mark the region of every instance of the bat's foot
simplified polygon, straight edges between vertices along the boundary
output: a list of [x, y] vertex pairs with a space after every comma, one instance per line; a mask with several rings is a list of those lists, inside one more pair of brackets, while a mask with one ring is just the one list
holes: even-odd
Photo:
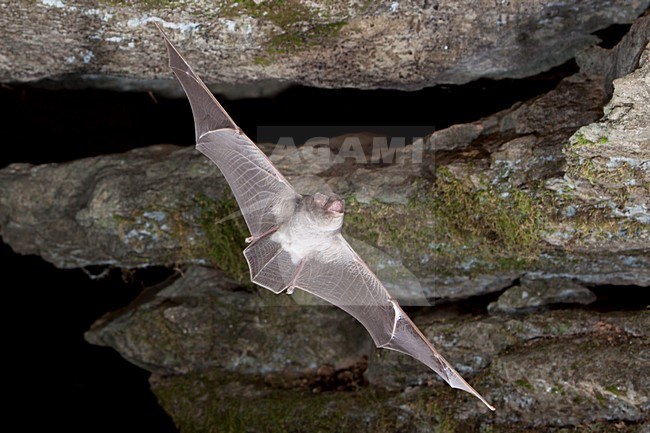
[[279, 227], [273, 227], [270, 229], [258, 236], [251, 236], [245, 239], [245, 242], [248, 244], [253, 243], [266, 236], [270, 234], [275, 232], [278, 228]]
[[289, 295], [293, 294], [295, 287], [297, 287], [296, 283], [304, 266], [305, 262], [305, 259], [303, 258], [300, 263], [296, 272], [293, 277], [291, 282], [287, 288], [287, 294]]

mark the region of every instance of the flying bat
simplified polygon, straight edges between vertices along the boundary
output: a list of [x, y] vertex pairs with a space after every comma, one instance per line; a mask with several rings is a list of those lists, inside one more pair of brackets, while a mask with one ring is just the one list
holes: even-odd
[[264, 154], [235, 123], [159, 28], [165, 39], [169, 57], [169, 66], [183, 87], [191, 105], [195, 124], [196, 148], [216, 164], [231, 187], [251, 234], [247, 241], [248, 245], [244, 252], [253, 282], [277, 294], [285, 291], [290, 294], [296, 289], [304, 290], [340, 308], [354, 317], [367, 329], [377, 347], [399, 351], [415, 358], [433, 370], [452, 387], [466, 391], [477, 397], [490, 409], [495, 409], [460, 376], [458, 372], [442, 357], [406, 314], [374, 274], [346, 241], [341, 233], [344, 216], [344, 202], [339, 196], [322, 194], [302, 195], [297, 192]]

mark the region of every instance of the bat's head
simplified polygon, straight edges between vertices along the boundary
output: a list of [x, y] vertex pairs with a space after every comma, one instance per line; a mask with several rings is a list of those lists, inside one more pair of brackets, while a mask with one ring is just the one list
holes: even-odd
[[308, 198], [309, 202], [308, 204], [314, 215], [325, 228], [334, 230], [338, 229], [342, 226], [343, 220], [345, 203], [338, 195], [328, 195], [317, 193]]

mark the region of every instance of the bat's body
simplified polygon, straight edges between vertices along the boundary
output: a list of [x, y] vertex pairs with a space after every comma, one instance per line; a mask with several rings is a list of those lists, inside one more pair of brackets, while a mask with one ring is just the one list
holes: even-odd
[[[320, 212], [320, 207], [312, 196], [300, 198], [297, 202], [292, 215], [288, 217], [270, 237], [272, 241], [279, 243], [281, 248], [288, 251], [293, 264], [299, 264], [311, 257], [321, 256], [325, 261], [336, 258], [341, 247], [339, 240], [343, 219], [343, 201], [337, 198], [331, 199], [331, 205], [337, 207], [339, 211]], [[328, 198], [323, 195], [317, 197], [322, 197], [325, 202]]]
[[241, 131], [165, 36], [170, 59], [170, 67], [181, 83], [191, 104], [195, 122], [197, 148], [217, 165], [230, 185], [251, 233], [244, 254], [250, 268], [252, 281], [276, 293], [291, 292], [296, 288], [306, 291], [335, 305], [352, 315], [367, 329], [377, 346], [402, 352], [417, 359], [435, 371], [451, 386], [472, 393], [493, 411], [492, 406], [464, 380], [436, 350], [400, 307], [377, 278], [341, 235], [345, 204], [339, 197], [316, 194], [307, 196], [298, 194], [255, 144]]

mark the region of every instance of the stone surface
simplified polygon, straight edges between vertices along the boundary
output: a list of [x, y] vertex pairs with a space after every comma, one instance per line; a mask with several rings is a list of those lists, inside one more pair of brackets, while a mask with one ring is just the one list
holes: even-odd
[[214, 368], [251, 375], [285, 374], [289, 376], [313, 372], [323, 365], [329, 365], [339, 369], [355, 364], [368, 354], [371, 342], [362, 326], [341, 310], [320, 306], [301, 307], [285, 295], [276, 296], [269, 292], [236, 290], [237, 285], [212, 268], [193, 267], [167, 287], [156, 286], [146, 291], [126, 309], [108, 315], [96, 322], [86, 334], [86, 339], [92, 343], [114, 347], [129, 361], [151, 371], [169, 374], [186, 373]]
[[582, 127], [571, 137], [570, 144], [565, 150], [568, 164], [565, 189], [583, 202], [599, 205], [610, 209], [611, 214], [624, 216], [645, 224], [650, 224], [650, 112], [648, 101], [650, 101], [650, 49], [646, 48], [640, 57], [638, 70], [614, 81], [614, 95], [605, 108], [605, 116], [597, 122]]
[[588, 305], [596, 300], [596, 296], [587, 288], [570, 280], [549, 278], [550, 279], [531, 279], [527, 278], [521, 280], [520, 284], [508, 289], [500, 296], [496, 302], [492, 303], [488, 306], [488, 311], [492, 312], [513, 313], [518, 313], [530, 311], [555, 304], [577, 304]]
[[511, 2], [442, 0], [433, 2], [401, 1], [372, 2], [351, 0], [321, 2], [303, 1], [197, 1], [88, 2], [77, 0], [42, 0], [35, 2], [22, 1], [0, 2], [0, 82], [50, 79], [67, 86], [93, 85], [106, 88], [171, 91], [162, 40], [152, 23], [160, 23], [214, 89], [236, 96], [254, 96], [275, 91], [290, 82], [323, 87], [342, 87], [415, 89], [442, 83], [464, 83], [481, 78], [518, 78], [537, 74], [572, 58], [583, 49], [597, 42], [594, 32], [615, 24], [630, 23], [649, 6], [648, 0], [626, 1], [595, 0], [590, 2], [534, 0]]
[[645, 372], [650, 362], [650, 314], [646, 311], [618, 311], [562, 310], [514, 316], [458, 313], [448, 308], [429, 308], [411, 316], [433, 343], [473, 385], [498, 407], [493, 415], [469, 395], [449, 388], [435, 374], [405, 354], [373, 348], [370, 337], [360, 325], [333, 306], [297, 306], [289, 296], [238, 290], [236, 285], [211, 268], [193, 267], [173, 283], [147, 291], [129, 307], [101, 318], [85, 336], [89, 341], [114, 347], [129, 360], [154, 373], [151, 380], [153, 390], [182, 431], [229, 431], [235, 427], [248, 431], [395, 431], [396, 427], [411, 431], [503, 431], [522, 430], [540, 432], [580, 425], [592, 431], [618, 431], [648, 419], [650, 380]]
[[[606, 77], [587, 70], [563, 80], [553, 91], [473, 123], [453, 127], [387, 153], [380, 153], [382, 142], [366, 135], [331, 138], [327, 144], [285, 148], [263, 143], [262, 147], [299, 192], [332, 191], [347, 197], [346, 234], [370, 246], [364, 257], [377, 270], [403, 267], [392, 287], [409, 287], [399, 296], [417, 305], [465, 298], [500, 291], [522, 277], [575, 279], [581, 284], [650, 285], [648, 248], [650, 236], [646, 215], [648, 191], [646, 166], [648, 104], [643, 103], [648, 91], [647, 47], [643, 56], [632, 55], [627, 64], [617, 55], [647, 40], [648, 16], [635, 22], [629, 35], [603, 59], [616, 59], [617, 68], [636, 70], [618, 81], [605, 118], [598, 120], [606, 97]], [[248, 234], [241, 218], [232, 218], [238, 209], [217, 169], [193, 149], [157, 146], [121, 154], [39, 166], [15, 164], [0, 170], [0, 235], [17, 252], [39, 254], [59, 267], [75, 267], [99, 264], [126, 267], [191, 263], [214, 263], [240, 282], [247, 281], [248, 272], [240, 251]], [[574, 131], [591, 123], [585, 131], [611, 129], [612, 143], [593, 143]], [[609, 171], [605, 177], [584, 173], [582, 160]], [[390, 286], [390, 271], [382, 276]], [[631, 64], [640, 57], [639, 68]]]
[[[474, 317], [447, 311], [448, 309], [435, 309], [426, 314], [415, 316], [414, 320], [437, 348], [448, 358], [461, 374], [471, 377], [490, 367], [496, 358], [507, 354], [514, 350], [519, 350], [535, 342], [580, 338], [589, 335], [598, 335], [603, 331], [628, 334], [630, 337], [647, 339], [647, 331], [643, 330], [650, 318], [646, 312], [628, 312], [602, 313], [586, 310], [574, 310], [568, 309], [511, 316], [499, 315]], [[427, 369], [418, 367], [418, 362], [410, 358], [389, 351], [375, 350], [375, 356], [370, 358], [368, 377], [371, 384], [391, 389], [399, 389], [405, 386], [425, 385], [431, 376]]]
[[121, 154], [78, 160], [70, 163], [35, 166], [15, 164], [3, 169], [1, 174], [0, 215], [0, 232], [5, 243], [12, 245], [14, 250], [26, 254], [38, 254], [59, 267], [66, 268], [101, 264], [129, 267], [147, 266], [156, 263], [173, 263], [177, 257], [183, 256], [191, 260], [197, 232], [183, 232], [185, 225], [200, 227], [197, 200], [198, 195], [221, 198], [228, 187], [224, 182], [206, 182], [206, 177], [215, 174], [211, 163], [193, 149], [184, 149], [173, 146], [154, 146]]
[[[535, 427], [548, 426], [559, 427], [615, 420], [621, 422], [635, 423], [647, 419], [648, 396], [644, 390], [650, 385], [643, 370], [648, 364], [649, 353], [647, 340], [621, 338], [618, 342], [616, 336], [610, 341], [593, 341], [591, 335], [568, 342], [560, 341], [541, 346], [538, 350], [513, 354], [497, 359], [491, 367], [498, 384], [508, 382], [505, 392], [504, 412], [508, 413], [510, 420]], [[566, 364], [563, 359], [571, 359]]]

